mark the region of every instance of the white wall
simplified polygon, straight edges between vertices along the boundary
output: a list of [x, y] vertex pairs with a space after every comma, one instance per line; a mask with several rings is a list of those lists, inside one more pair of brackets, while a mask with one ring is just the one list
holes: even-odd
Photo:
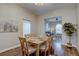
[[[38, 24], [38, 35], [43, 35], [44, 33], [44, 19], [46, 18], [58, 16], [62, 16], [62, 24], [64, 24], [66, 22], [72, 22], [73, 24], [77, 24], [76, 19], [76, 6], [74, 4], [73, 6], [62, 8], [56, 10], [45, 14], [40, 16], [39, 15]], [[67, 43], [69, 38], [67, 37], [65, 33], [63, 33], [62, 38], [63, 45], [64, 44], [66, 44]], [[77, 46], [77, 34], [74, 34], [73, 38], [72, 36], [72, 44], [76, 46]]]
[[31, 26], [32, 24], [31, 31], [31, 32], [35, 34], [36, 32], [36, 28], [35, 30], [36, 26], [36, 23], [35, 25], [36, 21], [36, 16], [25, 9], [20, 6], [16, 4], [0, 4], [0, 22], [3, 21], [9, 21], [13, 20], [13, 21], [17, 22], [18, 26], [18, 32], [14, 32], [13, 34], [13, 32], [7, 33], [0, 33], [0, 51], [4, 50], [17, 45], [19, 44], [19, 41], [18, 36], [22, 35], [22, 24], [23, 18], [26, 18], [27, 20], [31, 20]]

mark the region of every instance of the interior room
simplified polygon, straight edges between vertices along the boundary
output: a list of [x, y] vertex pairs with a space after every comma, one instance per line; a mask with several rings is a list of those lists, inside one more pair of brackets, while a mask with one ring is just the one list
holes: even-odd
[[0, 56], [79, 56], [79, 16], [78, 18], [79, 14], [79, 4], [77, 3], [0, 3]]

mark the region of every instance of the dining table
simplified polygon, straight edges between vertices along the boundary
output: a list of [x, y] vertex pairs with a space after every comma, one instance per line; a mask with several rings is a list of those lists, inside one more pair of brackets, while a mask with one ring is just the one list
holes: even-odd
[[39, 49], [41, 44], [47, 41], [47, 39], [43, 38], [33, 37], [31, 37], [27, 39], [28, 43], [33, 44], [36, 46], [36, 56], [39, 56]]

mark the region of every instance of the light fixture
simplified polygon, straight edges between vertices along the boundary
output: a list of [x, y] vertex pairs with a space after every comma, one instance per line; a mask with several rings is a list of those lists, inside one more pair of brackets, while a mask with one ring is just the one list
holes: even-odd
[[37, 6], [43, 6], [45, 4], [43, 3], [33, 3]]

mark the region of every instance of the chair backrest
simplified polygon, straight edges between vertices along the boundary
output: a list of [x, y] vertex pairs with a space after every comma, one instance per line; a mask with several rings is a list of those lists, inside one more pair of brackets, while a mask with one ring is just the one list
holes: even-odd
[[50, 37], [52, 36], [48, 37], [48, 42], [50, 46], [52, 43], [52, 37]]
[[47, 45], [48, 51], [48, 55], [50, 55], [51, 51], [50, 51], [52, 44], [52, 37], [47, 37]]
[[48, 54], [52, 53], [50, 52], [51, 44], [51, 37], [46, 37], [48, 36], [42, 38], [46, 40], [44, 43], [45, 47], [45, 55], [46, 57], [46, 53], [48, 49]]
[[51, 37], [47, 37], [46, 40], [47, 38], [46, 43], [46, 47], [44, 48], [51, 48], [52, 40], [51, 42]]
[[23, 51], [24, 47], [28, 52], [28, 47], [27, 43], [26, 38], [22, 37], [19, 37], [20, 42], [22, 51]]

